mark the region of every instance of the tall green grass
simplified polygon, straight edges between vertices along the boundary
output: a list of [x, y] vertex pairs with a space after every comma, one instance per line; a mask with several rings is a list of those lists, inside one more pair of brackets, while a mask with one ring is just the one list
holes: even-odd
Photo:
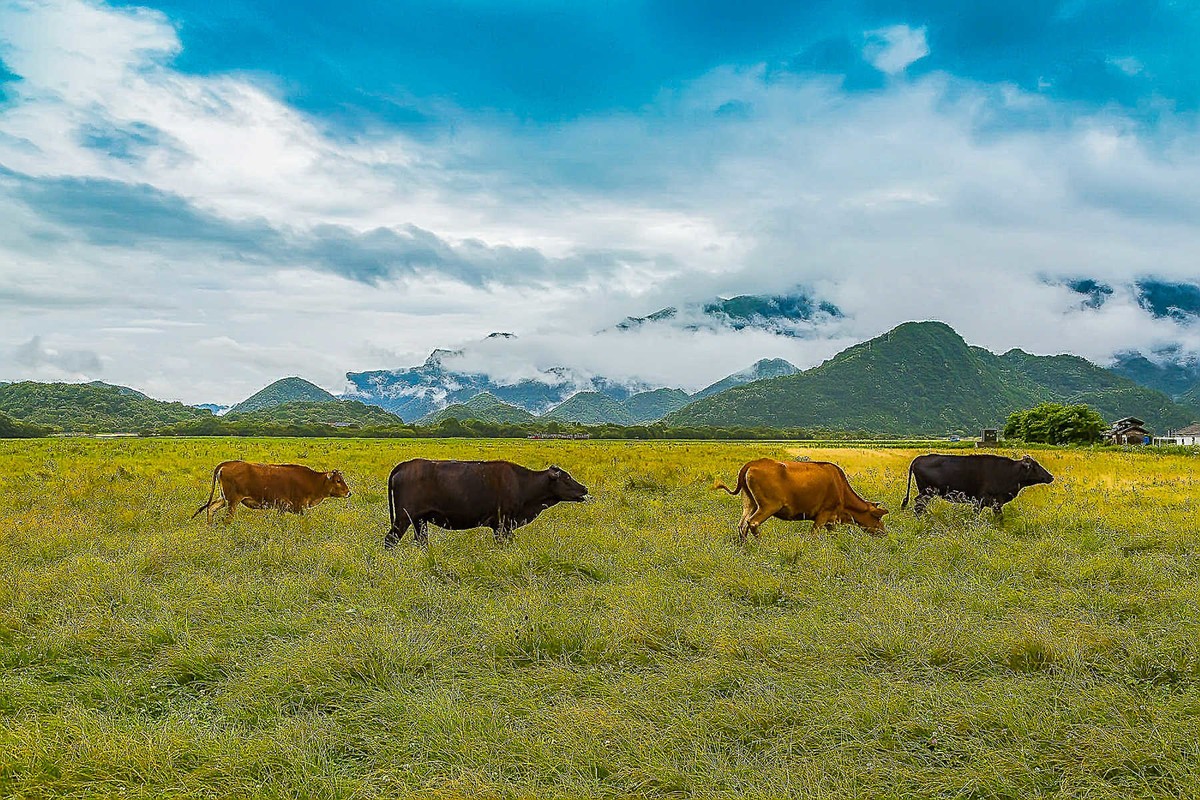
[[[1000, 522], [939, 501], [921, 521], [898, 510], [912, 450], [806, 449], [799, 445], [529, 441], [149, 440], [0, 441], [0, 797], [619, 797], [623, 796], [854, 797], [1185, 797], [1200, 794], [1200, 479], [1189, 455], [1045, 450], [1036, 454], [1057, 482], [1023, 492]], [[415, 457], [509, 458], [537, 468], [556, 462], [590, 487], [594, 502], [554, 507], [499, 547], [488, 530], [431, 532], [430, 548], [381, 549], [387, 523], [385, 478], [395, 462]], [[850, 526], [813, 536], [808, 523], [767, 522], [760, 540], [737, 545], [740, 500], [708, 489], [715, 477], [730, 482], [744, 461], [764, 455], [838, 461], [863, 496], [889, 505], [888, 536], [876, 539]], [[187, 519], [207, 495], [212, 467], [229, 457], [343, 468], [355, 494], [298, 516], [243, 510], [231, 525]]]

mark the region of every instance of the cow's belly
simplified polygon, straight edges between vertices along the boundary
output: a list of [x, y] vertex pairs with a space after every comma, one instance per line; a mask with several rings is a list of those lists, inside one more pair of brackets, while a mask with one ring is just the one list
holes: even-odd
[[936, 481], [929, 484], [928, 489], [941, 495], [956, 495], [968, 497], [975, 497], [980, 496], [981, 488], [977, 483], [973, 482], [951, 481], [946, 481], [938, 482]]
[[482, 527], [496, 527], [496, 513], [487, 514], [475, 514], [467, 512], [439, 510], [422, 513], [418, 519], [448, 530], [465, 530]]
[[797, 521], [814, 520], [816, 517], [816, 512], [805, 509], [798, 508], [794, 506], [785, 505], [774, 515], [778, 518], [788, 521]]

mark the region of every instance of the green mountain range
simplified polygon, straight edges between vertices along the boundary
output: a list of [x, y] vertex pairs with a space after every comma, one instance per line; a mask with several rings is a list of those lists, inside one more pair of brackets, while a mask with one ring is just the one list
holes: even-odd
[[488, 392], [483, 392], [476, 395], [466, 402], [451, 404], [440, 410], [432, 412], [417, 420], [417, 425], [435, 425], [448, 419], [465, 420], [470, 419], [499, 424], [523, 423], [536, 419], [535, 415], [519, 407], [505, 402]]
[[621, 425], [632, 425], [635, 421], [633, 416], [621, 402], [597, 392], [578, 392], [554, 408], [542, 415], [543, 419], [594, 425], [609, 423]]
[[679, 389], [664, 388], [633, 395], [620, 403], [632, 419], [634, 424], [645, 424], [658, 421], [670, 413], [683, 407], [689, 403], [691, 399], [687, 393]]
[[[940, 322], [911, 322], [840, 353], [819, 366], [802, 372], [784, 360], [763, 360], [691, 396], [678, 389], [660, 389], [621, 396], [599, 391], [578, 392], [539, 417], [486, 391], [420, 418], [419, 424], [432, 425], [452, 418], [513, 425], [541, 420], [579, 423], [635, 425], [661, 421], [669, 427], [695, 426], [785, 428], [861, 431], [882, 435], [973, 434], [983, 427], [1001, 427], [1009, 413], [1047, 401], [1088, 404], [1110, 421], [1126, 416], [1140, 417], [1155, 431], [1181, 428], [1200, 419], [1200, 383], [1171, 396], [1073, 355], [1037, 356], [1015, 349], [1000, 355], [967, 344], [952, 328]], [[133, 389], [97, 382], [86, 384], [25, 382], [0, 384], [0, 416], [0, 437], [59, 430], [91, 433], [152, 431], [215, 419], [208, 410], [155, 400]], [[400, 418], [376, 406], [339, 399], [307, 381], [295, 377], [278, 380], [230, 410], [229, 421], [283, 425], [395, 426]], [[1165, 382], [1164, 373], [1154, 371], [1154, 363], [1126, 359], [1123, 367]], [[1186, 386], [1172, 373], [1172, 390]]]
[[59, 431], [94, 433], [129, 432], [152, 430], [183, 421], [211, 416], [210, 412], [181, 404], [158, 401], [128, 388], [99, 383], [86, 384], [44, 383], [26, 381], [0, 386], [0, 411], [21, 422], [47, 427]]
[[1139, 386], [1130, 380], [1075, 356], [1036, 357], [1015, 349], [1000, 357], [982, 348], [969, 346], [953, 329], [941, 322], [910, 322], [872, 340], [853, 346], [817, 367], [797, 374], [749, 383], [697, 400], [663, 420], [668, 425], [738, 425], [853, 430], [892, 435], [917, 434], [972, 433], [983, 427], [1001, 427], [1009, 413], [1046, 401], [1088, 403], [1109, 421], [1125, 416], [1138, 416], [1159, 430], [1187, 424], [1195, 415], [1160, 392]]
[[323, 424], [329, 425], [364, 427], [398, 425], [402, 424], [400, 418], [381, 408], [356, 401], [334, 399], [330, 401], [289, 401], [252, 411], [231, 411], [222, 418], [231, 421], [296, 425]]
[[251, 412], [294, 401], [321, 402], [337, 401], [337, 397], [312, 383], [298, 377], [287, 377], [274, 382], [232, 407], [228, 413]]

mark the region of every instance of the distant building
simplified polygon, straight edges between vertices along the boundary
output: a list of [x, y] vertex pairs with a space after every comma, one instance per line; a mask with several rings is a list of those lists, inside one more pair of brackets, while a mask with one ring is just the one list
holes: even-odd
[[1170, 431], [1164, 436], [1154, 438], [1154, 444], [1161, 445], [1200, 446], [1200, 423], [1195, 423], [1191, 425], [1175, 431]]
[[1127, 417], [1113, 423], [1109, 430], [1103, 434], [1105, 441], [1112, 444], [1125, 445], [1136, 445], [1149, 444], [1153, 438], [1151, 432], [1145, 428], [1145, 422], [1135, 417]]
[[998, 446], [999, 440], [999, 429], [983, 429], [981, 432], [981, 437], [976, 443], [976, 447], [993, 447]]

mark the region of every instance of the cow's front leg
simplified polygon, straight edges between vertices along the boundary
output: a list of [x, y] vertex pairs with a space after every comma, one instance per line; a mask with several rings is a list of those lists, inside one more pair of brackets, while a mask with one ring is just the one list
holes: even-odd
[[822, 528], [832, 530], [837, 516], [833, 512], [821, 511], [816, 514], [812, 530], [814, 534], [819, 532]]
[[408, 518], [401, 518], [396, 521], [395, 525], [391, 527], [385, 536], [383, 543], [385, 549], [391, 549], [402, 540], [410, 525]]

